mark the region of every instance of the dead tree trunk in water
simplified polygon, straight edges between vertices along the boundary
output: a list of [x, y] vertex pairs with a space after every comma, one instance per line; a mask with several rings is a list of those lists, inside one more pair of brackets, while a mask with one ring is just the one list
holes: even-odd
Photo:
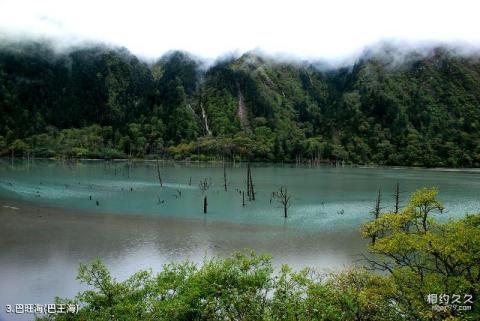
[[[373, 214], [375, 220], [379, 218], [381, 214], [381, 190], [379, 190], [378, 193], [375, 204], [375, 206], [371, 213]], [[378, 236], [375, 232], [373, 235], [372, 233], [371, 240], [372, 244], [375, 244], [377, 236]]]
[[206, 214], [208, 209], [207, 192], [211, 184], [207, 179], [206, 177], [203, 181], [200, 181], [199, 186], [200, 190], [201, 190], [203, 195], [204, 195], [203, 209], [203, 213]]
[[250, 171], [250, 185], [252, 200], [255, 201], [255, 194], [253, 182], [252, 178], [251, 169]]
[[250, 189], [250, 163], [247, 163], [247, 195], [249, 199], [250, 200], [251, 200]]
[[157, 174], [160, 185], [160, 187], [163, 187], [163, 181], [162, 181], [160, 169], [158, 157], [156, 160], [156, 166]]
[[287, 218], [288, 216], [288, 209], [291, 205], [291, 195], [288, 194], [287, 188], [282, 186], [279, 190], [279, 191], [274, 194], [284, 211], [284, 218]]
[[246, 192], [242, 191], [242, 206], [245, 206], [245, 193]]
[[250, 163], [247, 163], [247, 196], [248, 196], [250, 201], [255, 200], [255, 195], [253, 182], [252, 178], [251, 171]]
[[225, 161], [223, 161], [223, 169], [224, 185], [224, 190], [227, 191], [227, 177], [226, 170]]
[[398, 214], [400, 207], [400, 203], [399, 205], [400, 199], [400, 195], [401, 193], [399, 188], [399, 184], [397, 181], [396, 186], [396, 188], [394, 194], [395, 203], [394, 212], [396, 214]]

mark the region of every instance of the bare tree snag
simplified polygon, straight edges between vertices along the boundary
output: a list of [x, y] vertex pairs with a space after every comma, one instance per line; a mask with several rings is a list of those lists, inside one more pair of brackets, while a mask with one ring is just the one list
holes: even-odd
[[252, 177], [251, 170], [251, 168], [249, 172], [250, 174], [250, 193], [253, 201], [255, 201], [255, 194], [253, 182]]
[[[381, 207], [381, 190], [379, 189], [377, 197], [375, 202], [375, 206], [373, 210], [370, 212], [372, 213], [375, 220], [379, 218], [380, 217], [382, 208]], [[372, 244], [375, 244], [377, 236], [377, 235], [375, 232], [371, 237]]]
[[204, 196], [203, 209], [204, 214], [206, 214], [208, 209], [207, 193], [209, 188], [210, 188], [211, 184], [207, 179], [206, 177], [205, 179], [200, 181], [199, 186], [199, 188]]
[[207, 212], [208, 204], [207, 197], [205, 194], [204, 198], [204, 202], [203, 211], [205, 215]]
[[223, 169], [224, 185], [224, 190], [227, 191], [227, 177], [226, 170], [225, 161], [223, 161]]
[[279, 191], [274, 193], [274, 197], [276, 198], [278, 203], [280, 204], [284, 211], [284, 217], [287, 218], [288, 216], [288, 209], [291, 205], [291, 195], [288, 194], [287, 188], [282, 186], [283, 187], [280, 187]]
[[159, 161], [157, 157], [156, 162], [156, 166], [157, 174], [160, 185], [160, 187], [163, 187], [163, 183], [160, 170]]
[[255, 195], [253, 182], [252, 178], [251, 171], [250, 163], [247, 163], [247, 195], [249, 199], [249, 201], [255, 200]]
[[247, 195], [249, 199], [250, 200], [251, 200], [250, 189], [250, 163], [247, 163]]
[[397, 181], [394, 194], [395, 204], [394, 209], [394, 213], [397, 214], [398, 214], [400, 207], [400, 195], [401, 193], [399, 188], [399, 184]]

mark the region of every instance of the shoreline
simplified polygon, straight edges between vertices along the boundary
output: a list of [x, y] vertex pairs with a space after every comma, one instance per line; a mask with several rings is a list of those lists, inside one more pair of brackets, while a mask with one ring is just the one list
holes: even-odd
[[[313, 165], [309, 162], [301, 162], [301, 163], [282, 161], [268, 161], [260, 160], [246, 161], [242, 160], [238, 161], [227, 160], [226, 164], [246, 164], [250, 163], [255, 164], [286, 165], [295, 165], [295, 167], [314, 167], [316, 168], [324, 166], [328, 167], [337, 168], [341, 167], [367, 169], [402, 169], [421, 170], [465, 173], [480, 174], [480, 167], [427, 167], [419, 166], [397, 165], [358, 164], [346, 164], [337, 166], [332, 162], [321, 161], [318, 165]], [[127, 162], [131, 161], [136, 162], [156, 162], [157, 160], [161, 162], [204, 164], [223, 164], [224, 161], [220, 159], [216, 160], [199, 160], [181, 159], [177, 160], [168, 158], [110, 158], [66, 158], [44, 157], [15, 157], [14, 160], [20, 160], [24, 161], [33, 160], [60, 162]], [[0, 160], [11, 162], [11, 157], [7, 156], [0, 156]]]

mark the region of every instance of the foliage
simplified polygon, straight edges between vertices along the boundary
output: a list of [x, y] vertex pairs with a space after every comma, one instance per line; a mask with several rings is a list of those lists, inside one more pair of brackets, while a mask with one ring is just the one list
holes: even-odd
[[463, 219], [440, 224], [433, 219], [432, 214], [443, 212], [443, 206], [436, 198], [438, 190], [434, 188], [423, 188], [413, 193], [407, 206], [397, 213], [384, 213], [378, 218], [362, 227], [363, 237], [370, 238], [375, 235], [377, 240], [369, 246], [369, 250], [374, 256], [367, 259], [371, 266], [388, 272], [396, 285], [396, 301], [403, 312], [418, 320], [429, 319], [438, 319], [461, 315], [463, 320], [474, 320], [480, 316], [479, 306], [475, 306], [475, 312], [463, 315], [457, 311], [449, 311], [435, 315], [429, 307], [425, 299], [430, 293], [457, 294], [469, 294], [478, 299], [480, 292], [479, 282], [480, 278], [480, 215], [468, 215]]

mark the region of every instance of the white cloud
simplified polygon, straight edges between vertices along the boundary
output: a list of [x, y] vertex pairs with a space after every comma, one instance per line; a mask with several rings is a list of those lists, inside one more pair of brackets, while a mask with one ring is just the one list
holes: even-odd
[[53, 0], [40, 1], [0, 0], [0, 32], [11, 37], [31, 36], [36, 37], [46, 36], [69, 43], [85, 40], [98, 40], [128, 47], [133, 53], [148, 57], [156, 57], [169, 50], [182, 49], [210, 59], [235, 50], [242, 52], [257, 48], [271, 54], [282, 53], [305, 58], [332, 58], [345, 57], [366, 46], [383, 39], [404, 40], [412, 42], [430, 41], [480, 43], [479, 21], [476, 16], [480, 10], [479, 1], [406, 0], [402, 1], [374, 0], [357, 1], [353, 0], [310, 1], [306, 0], [284, 1], [245, 0], [241, 1], [199, 0], [151, 1], [147, 0], [119, 1], [85, 0], [81, 1]]

